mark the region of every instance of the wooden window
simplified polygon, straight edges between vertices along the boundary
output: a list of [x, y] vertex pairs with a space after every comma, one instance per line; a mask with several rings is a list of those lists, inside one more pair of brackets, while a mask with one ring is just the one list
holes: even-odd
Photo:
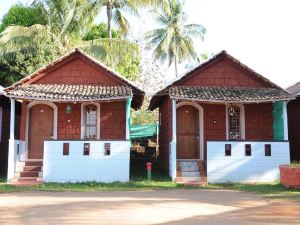
[[97, 106], [93, 104], [90, 104], [85, 106], [84, 111], [85, 131], [85, 139], [91, 140], [95, 140], [97, 137]]
[[228, 139], [231, 140], [241, 140], [241, 110], [239, 106], [232, 106], [232, 105], [227, 108], [228, 122]]
[[231, 156], [231, 144], [225, 144], [225, 156]]
[[271, 144], [265, 144], [265, 156], [271, 156]]
[[84, 143], [83, 155], [89, 155], [90, 153], [90, 143]]
[[246, 144], [245, 147], [245, 155], [247, 156], [251, 156], [251, 144]]
[[69, 143], [63, 143], [63, 155], [69, 155]]
[[107, 156], [110, 155], [111, 148], [111, 144], [109, 143], [105, 143], [104, 146], [105, 149], [104, 154], [105, 155]]

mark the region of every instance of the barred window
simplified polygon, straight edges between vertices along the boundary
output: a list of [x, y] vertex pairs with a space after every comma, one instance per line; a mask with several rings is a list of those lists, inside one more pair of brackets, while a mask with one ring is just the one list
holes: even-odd
[[85, 113], [85, 139], [89, 139], [93, 140], [97, 138], [97, 106], [92, 104], [88, 104], [90, 105], [86, 105], [84, 109]]
[[241, 138], [241, 111], [240, 107], [236, 106], [229, 106], [228, 109], [228, 135], [229, 140], [240, 140]]

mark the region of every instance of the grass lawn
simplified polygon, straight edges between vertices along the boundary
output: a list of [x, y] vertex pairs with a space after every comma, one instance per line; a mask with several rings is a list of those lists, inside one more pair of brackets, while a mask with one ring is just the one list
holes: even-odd
[[6, 184], [4, 179], [0, 179], [0, 192], [31, 191], [81, 191], [85, 192], [94, 191], [126, 191], [147, 190], [170, 189], [198, 189], [196, 188], [205, 189], [227, 189], [251, 192], [256, 193], [273, 200], [295, 200], [300, 201], [300, 190], [290, 189], [292, 188], [286, 188], [278, 182], [273, 183], [253, 184], [234, 184], [230, 183], [222, 184], [210, 184], [204, 187], [189, 187], [179, 184], [177, 184], [171, 181], [168, 175], [161, 173], [160, 171], [154, 170], [152, 174], [152, 180], [147, 182], [146, 173], [146, 169], [141, 168], [131, 172], [131, 181], [124, 183], [119, 182], [109, 183], [86, 182], [84, 183], [67, 183], [63, 184], [55, 183], [49, 183], [23, 187], [17, 186], [13, 186]]

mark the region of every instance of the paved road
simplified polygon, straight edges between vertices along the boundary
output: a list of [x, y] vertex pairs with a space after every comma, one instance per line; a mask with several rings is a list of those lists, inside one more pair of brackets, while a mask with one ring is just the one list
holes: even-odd
[[300, 224], [300, 202], [268, 202], [263, 198], [253, 194], [235, 191], [221, 190], [160, 190], [162, 191], [128, 192], [94, 192], [90, 193], [68, 192], [25, 192], [5, 194], [0, 194], [0, 224], [115, 224], [158, 224], [162, 225], [167, 224], [215, 224], [236, 225], [247, 224], [251, 225], [260, 224], [285, 224]]

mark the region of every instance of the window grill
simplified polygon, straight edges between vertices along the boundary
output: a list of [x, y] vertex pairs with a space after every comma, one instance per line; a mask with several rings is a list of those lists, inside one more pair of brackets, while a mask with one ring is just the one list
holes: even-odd
[[231, 106], [229, 107], [228, 108], [228, 122], [229, 136], [229, 140], [240, 140], [241, 138], [240, 118], [241, 109], [237, 106]]
[[97, 135], [97, 107], [94, 105], [90, 104], [90, 105], [85, 106], [85, 139], [94, 140], [96, 139]]

